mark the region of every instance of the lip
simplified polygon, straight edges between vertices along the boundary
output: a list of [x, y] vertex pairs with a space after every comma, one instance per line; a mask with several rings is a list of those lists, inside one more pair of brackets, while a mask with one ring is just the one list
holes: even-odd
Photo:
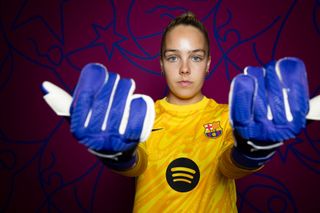
[[187, 87], [191, 85], [193, 83], [191, 81], [183, 80], [181, 81], [176, 82], [179, 84], [177, 85], [180, 85], [182, 87]]

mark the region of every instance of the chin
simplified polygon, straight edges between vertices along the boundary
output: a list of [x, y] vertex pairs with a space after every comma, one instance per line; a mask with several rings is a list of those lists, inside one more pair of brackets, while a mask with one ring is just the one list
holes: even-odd
[[180, 93], [177, 97], [180, 99], [185, 100], [190, 100], [195, 98], [196, 96], [197, 98], [197, 94], [183, 93], [181, 95]]

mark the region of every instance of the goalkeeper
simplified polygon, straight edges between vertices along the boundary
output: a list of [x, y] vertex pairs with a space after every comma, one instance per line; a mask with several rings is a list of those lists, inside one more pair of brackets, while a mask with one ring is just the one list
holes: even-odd
[[[135, 85], [132, 79], [121, 79], [119, 75], [107, 71], [105, 67], [99, 64], [90, 64], [84, 67], [75, 90], [70, 108], [71, 122], [71, 131], [78, 140], [88, 148], [90, 152], [99, 157], [107, 167], [120, 174], [137, 177], [134, 212], [236, 212], [236, 189], [234, 180], [257, 171], [270, 159], [285, 140], [295, 137], [305, 126], [309, 105], [308, 87], [306, 73], [303, 62], [295, 58], [285, 58], [262, 67], [247, 67], [243, 74], [236, 76], [232, 83], [229, 96], [229, 105], [219, 104], [203, 95], [202, 88], [211, 62], [209, 38], [206, 30], [192, 13], [186, 13], [173, 20], [167, 27], [162, 35], [160, 65], [169, 89], [167, 96], [154, 104], [151, 98], [144, 95], [134, 94]], [[49, 103], [51, 84], [45, 83], [44, 88], [48, 94]]]

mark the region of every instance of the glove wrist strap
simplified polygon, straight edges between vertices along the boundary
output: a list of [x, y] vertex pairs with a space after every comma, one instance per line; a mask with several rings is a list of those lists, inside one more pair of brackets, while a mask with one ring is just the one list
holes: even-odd
[[126, 170], [130, 168], [135, 164], [136, 160], [136, 158], [135, 147], [129, 150], [121, 152], [113, 152], [99, 151], [99, 152], [95, 150], [89, 149], [89, 153], [90, 152], [95, 155], [108, 167], [115, 170], [121, 171]]
[[280, 142], [269, 144], [266, 142], [255, 142], [247, 140], [243, 138], [235, 131], [234, 130], [234, 135], [236, 140], [235, 144], [231, 153], [233, 160], [240, 166], [249, 169], [255, 169], [260, 167], [270, 160], [275, 153], [276, 149], [284, 143]]
[[261, 157], [265, 157], [269, 155], [274, 152], [275, 152], [276, 149], [282, 145], [283, 145], [283, 142], [278, 142], [274, 143], [262, 142], [249, 140], [242, 138], [235, 130], [234, 132], [235, 140], [235, 144], [234, 146], [242, 153], [250, 157], [257, 157], [257, 158]]
[[252, 157], [245, 154], [235, 147], [233, 147], [231, 154], [233, 160], [239, 167], [247, 169], [256, 169], [264, 165], [265, 163], [271, 159], [275, 152], [272, 152], [268, 155], [264, 157]]

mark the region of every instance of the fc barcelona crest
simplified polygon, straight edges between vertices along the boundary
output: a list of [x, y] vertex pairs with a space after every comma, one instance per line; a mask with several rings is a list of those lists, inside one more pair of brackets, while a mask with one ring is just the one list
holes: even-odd
[[208, 123], [204, 125], [205, 131], [206, 132], [204, 132], [206, 136], [212, 138], [216, 138], [220, 136], [221, 135], [222, 135], [223, 130], [221, 126], [220, 125], [220, 121], [215, 121], [217, 122], [209, 123]]

